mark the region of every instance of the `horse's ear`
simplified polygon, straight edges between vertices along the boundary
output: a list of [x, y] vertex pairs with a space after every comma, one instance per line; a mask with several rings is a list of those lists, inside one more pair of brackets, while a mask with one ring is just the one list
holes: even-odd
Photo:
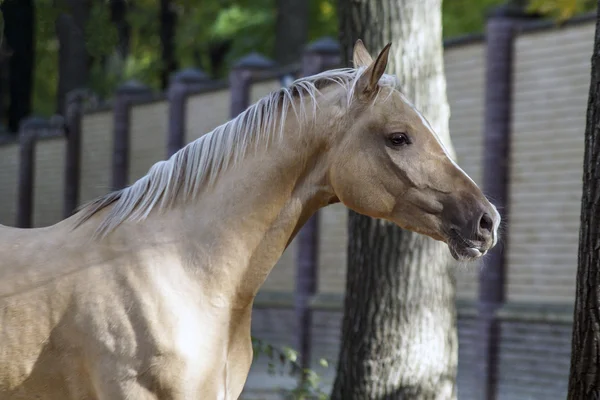
[[361, 76], [357, 84], [357, 88], [360, 93], [369, 95], [377, 91], [378, 83], [384, 73], [387, 66], [390, 47], [392, 43], [388, 43], [382, 50], [375, 61], [371, 63]]
[[373, 62], [372, 58], [361, 39], [358, 39], [355, 44], [353, 51], [353, 63], [355, 68], [364, 67], [368, 66]]

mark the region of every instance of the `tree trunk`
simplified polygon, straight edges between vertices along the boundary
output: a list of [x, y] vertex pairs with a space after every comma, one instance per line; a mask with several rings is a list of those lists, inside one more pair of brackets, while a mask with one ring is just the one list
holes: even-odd
[[131, 29], [127, 20], [128, 2], [125, 0], [112, 0], [110, 3], [111, 20], [117, 29], [118, 40], [117, 51], [122, 60], [126, 59], [129, 53], [130, 41], [130, 33]]
[[[347, 282], [341, 346], [332, 399], [455, 399], [456, 393], [455, 384], [458, 346], [456, 329], [455, 286], [452, 268], [454, 263], [445, 244], [405, 230], [385, 221], [372, 219], [350, 211]], [[339, 11], [341, 40], [348, 65], [355, 40], [361, 38], [370, 52], [375, 55], [390, 41], [392, 46], [387, 72], [398, 75], [404, 92], [425, 115], [452, 152], [448, 130], [449, 110], [443, 66], [443, 50], [441, 18], [441, 0], [339, 0]]]
[[176, 16], [173, 7], [172, 0], [160, 0], [160, 35], [162, 50], [161, 83], [162, 89], [166, 90], [169, 84], [169, 78], [172, 73], [178, 69], [175, 57], [175, 51], [174, 40]]
[[[210, 69], [209, 73], [213, 79], [217, 79], [222, 76], [223, 69], [225, 65], [226, 57], [232, 45], [232, 41], [228, 39], [224, 39], [220, 40], [215, 40], [208, 43], [208, 54], [210, 62]], [[199, 60], [196, 65], [201, 65]], [[198, 55], [198, 61], [200, 58]]]
[[591, 79], [588, 99], [583, 170], [583, 188], [581, 206], [578, 263], [572, 344], [568, 399], [572, 400], [587, 399], [600, 399], [600, 275], [599, 271], [600, 259], [600, 12], [597, 17], [593, 53], [591, 60]]
[[[57, 113], [61, 115], [65, 115], [65, 102], [67, 93], [73, 90], [87, 87], [89, 80], [89, 73], [92, 60], [88, 52], [86, 42], [86, 28], [90, 13], [90, 0], [65, 0], [68, 7], [68, 13], [61, 13], [58, 17], [56, 23], [57, 36], [59, 41], [59, 71], [57, 97]], [[58, 0], [57, 3], [62, 3], [62, 1]]]
[[[32, 102], [34, 59], [34, 5], [32, 0], [5, 0], [0, 7], [4, 21], [4, 35], [11, 55], [8, 61], [9, 75], [8, 84], [9, 93], [8, 124], [10, 132], [17, 132], [20, 121], [31, 114]], [[6, 50], [3, 46], [2, 51]]]
[[277, 0], [277, 14], [275, 40], [275, 60], [281, 65], [286, 65], [300, 61], [308, 38], [309, 1], [303, 0]]
[[7, 105], [9, 104], [10, 88], [9, 63], [10, 53], [10, 48], [6, 45], [6, 41], [3, 41], [0, 45], [0, 135], [7, 133], [16, 134], [17, 132], [10, 129], [8, 124], [9, 120], [8, 109]]

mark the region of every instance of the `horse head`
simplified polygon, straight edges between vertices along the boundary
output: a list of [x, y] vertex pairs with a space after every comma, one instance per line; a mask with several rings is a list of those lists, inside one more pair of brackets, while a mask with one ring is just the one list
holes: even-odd
[[480, 257], [496, 244], [500, 215], [475, 183], [453, 160], [442, 142], [426, 119], [394, 85], [382, 85], [380, 80], [392, 78], [384, 74], [387, 65], [390, 45], [386, 46], [374, 61], [360, 40], [354, 47], [354, 65], [362, 72], [355, 81], [353, 88], [346, 93], [349, 109], [338, 117], [336, 123], [339, 133], [334, 136], [337, 143], [330, 169], [330, 181], [337, 197], [345, 205], [358, 213], [391, 221], [403, 228], [423, 234], [447, 243], [454, 258], [458, 260], [472, 260]]

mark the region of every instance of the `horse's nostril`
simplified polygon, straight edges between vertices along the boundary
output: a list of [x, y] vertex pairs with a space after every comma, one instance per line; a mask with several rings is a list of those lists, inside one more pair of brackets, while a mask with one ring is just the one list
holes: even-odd
[[485, 213], [481, 216], [479, 223], [480, 233], [485, 234], [490, 234], [492, 231], [493, 227], [493, 223], [492, 219], [489, 214]]

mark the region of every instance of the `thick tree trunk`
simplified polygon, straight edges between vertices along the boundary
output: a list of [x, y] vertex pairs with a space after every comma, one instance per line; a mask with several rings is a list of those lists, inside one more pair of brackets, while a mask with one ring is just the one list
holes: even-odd
[[[452, 399], [456, 397], [455, 382], [457, 363], [457, 344], [454, 280], [452, 270], [454, 264], [446, 245], [423, 236], [403, 230], [394, 225], [350, 212], [347, 283], [341, 347], [332, 399]], [[398, 75], [404, 92], [426, 116], [452, 152], [448, 129], [449, 112], [443, 63], [443, 47], [441, 27], [441, 0], [339, 0], [341, 39], [347, 62], [351, 59], [351, 52], [356, 39], [361, 38], [370, 52], [375, 55], [389, 42], [393, 43], [387, 72]]]
[[2, 12], [4, 21], [4, 35], [11, 55], [9, 59], [9, 77], [8, 81], [9, 89], [8, 125], [11, 132], [17, 132], [21, 120], [29, 116], [32, 106], [33, 75], [34, 67], [34, 5], [32, 0], [5, 0], [0, 8]]
[[61, 13], [56, 20], [56, 25], [57, 35], [59, 42], [59, 71], [57, 97], [57, 113], [61, 115], [65, 115], [65, 102], [67, 93], [73, 90], [87, 87], [89, 80], [89, 73], [92, 60], [87, 49], [86, 40], [86, 26], [89, 18], [91, 5], [90, 0], [57, 0], [56, 4], [66, 3], [68, 7], [68, 13]]
[[309, 1], [303, 0], [277, 0], [277, 13], [275, 43], [275, 60], [281, 65], [286, 65], [300, 61], [308, 38]]
[[175, 48], [174, 41], [176, 17], [172, 0], [160, 0], [160, 35], [162, 50], [161, 84], [163, 90], [166, 90], [169, 84], [169, 78], [172, 73], [178, 69], [175, 57]]
[[578, 263], [572, 344], [568, 400], [600, 399], [600, 232], [600, 12], [597, 18], [593, 54], [591, 60], [591, 77], [588, 102], [585, 136], [585, 147], [583, 169], [583, 189], [581, 205]]

